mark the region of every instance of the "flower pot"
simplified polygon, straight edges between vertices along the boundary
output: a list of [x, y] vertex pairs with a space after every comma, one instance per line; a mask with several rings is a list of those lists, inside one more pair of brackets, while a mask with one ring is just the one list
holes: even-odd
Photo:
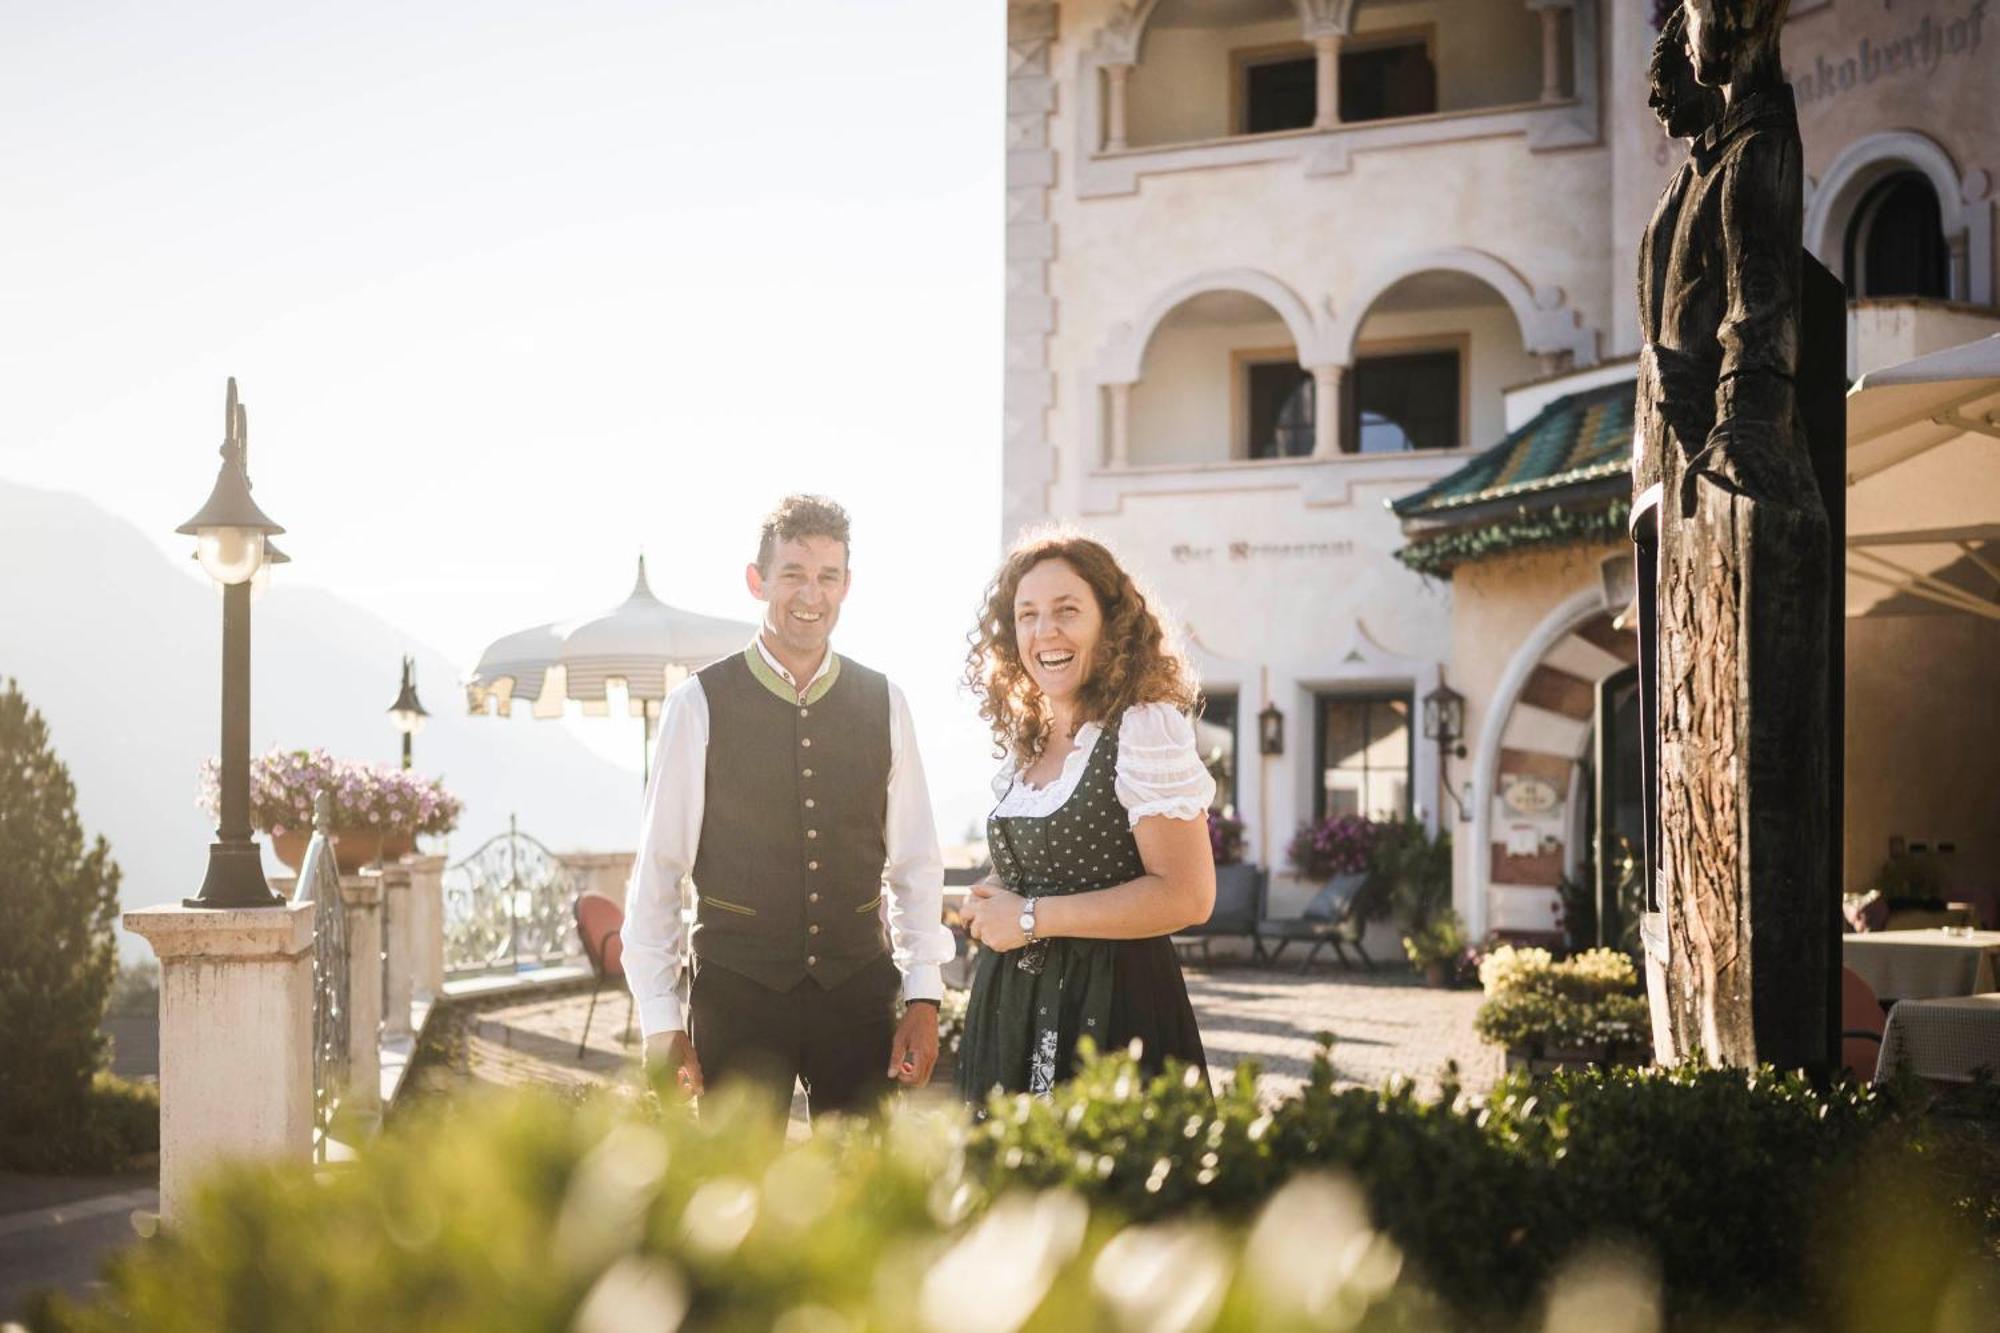
[[[406, 832], [383, 833], [378, 830], [335, 831], [333, 838], [336, 867], [340, 874], [353, 874], [379, 862], [393, 862], [414, 849], [414, 837]], [[300, 870], [311, 835], [306, 831], [289, 830], [271, 836], [272, 847], [279, 859], [296, 873]]]

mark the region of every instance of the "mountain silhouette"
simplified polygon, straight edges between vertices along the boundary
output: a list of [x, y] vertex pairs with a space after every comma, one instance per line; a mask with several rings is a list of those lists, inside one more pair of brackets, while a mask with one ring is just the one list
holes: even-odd
[[[11, 676], [49, 724], [53, 747], [71, 773], [85, 830], [106, 837], [123, 872], [124, 908], [178, 901], [200, 888], [214, 823], [196, 804], [198, 765], [219, 746], [221, 599], [208, 581], [181, 570], [135, 527], [80, 496], [0, 482], [0, 680]], [[457, 832], [427, 848], [461, 858], [518, 816], [520, 827], [557, 851], [630, 849], [638, 835], [638, 777], [595, 756], [558, 725], [527, 720], [468, 717], [457, 665], [388, 623], [323, 590], [292, 586], [282, 571], [254, 605], [252, 749], [324, 747], [336, 755], [393, 763], [398, 741], [386, 715], [402, 654], [416, 656], [420, 691], [433, 716], [415, 742], [415, 769], [441, 778], [466, 806]], [[127, 957], [145, 953], [142, 941], [122, 940]], [[283, 871], [266, 847], [267, 873]]]

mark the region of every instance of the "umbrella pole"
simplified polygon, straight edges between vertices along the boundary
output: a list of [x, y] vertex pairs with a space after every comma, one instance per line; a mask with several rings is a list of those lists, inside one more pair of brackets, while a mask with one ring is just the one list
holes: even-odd
[[650, 709], [642, 702], [642, 793], [650, 783], [650, 760], [652, 755], [654, 728], [654, 720]]

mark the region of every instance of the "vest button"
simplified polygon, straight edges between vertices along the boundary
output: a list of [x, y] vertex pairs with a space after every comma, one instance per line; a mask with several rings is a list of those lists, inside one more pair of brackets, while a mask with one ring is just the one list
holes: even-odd
[[802, 778], [810, 779], [813, 775], [813, 771], [809, 768], [802, 769]]
[[801, 746], [809, 749], [812, 743], [811, 738], [801, 738]]
[[819, 863], [815, 860], [808, 862], [808, 869], [816, 871], [819, 867]]
[[813, 798], [807, 798], [804, 803], [806, 808], [816, 808], [816, 803]]
[[809, 927], [809, 934], [816, 935], [820, 932], [820, 927], [816, 924], [811, 924]]
[[805, 707], [800, 707], [800, 717], [805, 718], [809, 716], [809, 709]]
[[817, 961], [816, 956], [812, 955], [808, 955], [805, 961], [808, 966], [815, 966]]
[[819, 900], [819, 895], [816, 891], [808, 894], [808, 903], [817, 903]]
[[808, 839], [817, 839], [817, 830], [807, 830], [806, 835]]

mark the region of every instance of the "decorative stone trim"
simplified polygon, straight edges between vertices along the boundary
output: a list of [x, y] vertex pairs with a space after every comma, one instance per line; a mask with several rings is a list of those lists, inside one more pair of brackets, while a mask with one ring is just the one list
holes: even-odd
[[1559, 286], [1534, 287], [1508, 263], [1484, 251], [1463, 247], [1451, 247], [1399, 256], [1370, 275], [1341, 306], [1343, 313], [1335, 314], [1325, 340], [1327, 360], [1351, 365], [1361, 326], [1375, 302], [1397, 282], [1427, 272], [1454, 271], [1480, 281], [1501, 296], [1514, 314], [1526, 353], [1568, 359], [1573, 368], [1592, 366], [1598, 361], [1597, 331], [1585, 325], [1579, 312], [1565, 307], [1566, 295]]
[[1950, 299], [1986, 307], [1995, 306], [1994, 265], [1994, 207], [1991, 175], [1978, 167], [1961, 175], [1948, 152], [1928, 136], [1912, 131], [1890, 131], [1865, 136], [1849, 144], [1835, 158], [1819, 183], [1808, 182], [1803, 232], [1805, 247], [1840, 276], [1846, 230], [1863, 195], [1875, 183], [1896, 171], [1916, 170], [1928, 178], [1939, 203], [1942, 228], [1949, 251]]
[[[1056, 461], [1047, 416], [1054, 402], [1054, 377], [1047, 345], [1055, 323], [1055, 304], [1050, 282], [1050, 265], [1055, 253], [1055, 233], [1048, 200], [1058, 172], [1047, 127], [1057, 99], [1050, 54], [1057, 30], [1057, 5], [1051, 0], [1009, 0], [1007, 19], [1005, 304], [1003, 426], [1003, 541], [1046, 517]], [[1098, 71], [1093, 64], [1091, 102], [1097, 103]], [[1149, 13], [1152, 0], [1139, 7]]]
[[[1078, 103], [1075, 192], [1080, 199], [1131, 194], [1145, 175], [1259, 163], [1299, 161], [1308, 176], [1346, 173], [1354, 153], [1493, 137], [1522, 136], [1531, 153], [1598, 144], [1602, 133], [1598, 0], [1571, 0], [1571, 94], [1568, 98], [1281, 133], [1107, 151], [1103, 65], [1135, 63], [1152, 3], [1123, 4], [1096, 39], [1078, 53], [1074, 76]], [[1344, 32], [1351, 2], [1300, 0], [1305, 39]]]
[[1251, 491], [1298, 491], [1307, 507], [1337, 507], [1352, 504], [1356, 486], [1398, 491], [1421, 488], [1463, 466], [1471, 450], [1427, 454], [1415, 453], [1334, 456], [1290, 459], [1221, 461], [1201, 464], [1109, 468], [1088, 472], [1081, 479], [1079, 508], [1082, 515], [1110, 515], [1122, 512], [1127, 497], [1150, 496], [1210, 495]]

